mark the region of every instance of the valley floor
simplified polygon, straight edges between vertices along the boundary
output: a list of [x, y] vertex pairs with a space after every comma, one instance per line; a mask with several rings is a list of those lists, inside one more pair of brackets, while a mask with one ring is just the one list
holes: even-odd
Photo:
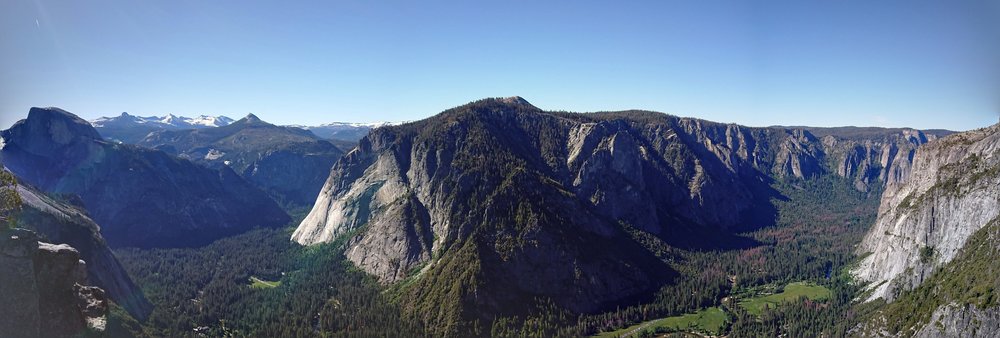
[[[687, 333], [695, 335], [716, 336], [724, 333], [724, 329], [731, 323], [732, 316], [725, 306], [717, 306], [704, 309], [694, 313], [657, 319], [630, 326], [622, 329], [597, 334], [591, 337], [607, 338], [640, 336], [651, 334], [674, 333]], [[805, 299], [813, 301], [827, 301], [831, 296], [831, 291], [826, 287], [810, 282], [793, 282], [785, 286], [781, 292], [768, 294], [759, 294], [752, 298], [741, 299], [736, 302], [743, 310], [759, 317], [765, 309], [772, 309], [782, 304], [796, 302]]]

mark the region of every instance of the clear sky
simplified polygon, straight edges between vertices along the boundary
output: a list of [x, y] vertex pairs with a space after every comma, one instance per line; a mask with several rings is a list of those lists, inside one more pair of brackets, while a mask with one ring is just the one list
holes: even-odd
[[1000, 1], [511, 1], [287, 1], [257, 2], [241, 0], [1, 0], [0, 9], [0, 126], [5, 127], [25, 116], [30, 106], [59, 106], [88, 119], [128, 112], [140, 115], [226, 115], [238, 118], [250, 112], [278, 124], [315, 124], [336, 121], [417, 120], [478, 98], [519, 95], [543, 109], [578, 111], [644, 109], [747, 125], [870, 125], [965, 130], [997, 123], [1000, 106]]

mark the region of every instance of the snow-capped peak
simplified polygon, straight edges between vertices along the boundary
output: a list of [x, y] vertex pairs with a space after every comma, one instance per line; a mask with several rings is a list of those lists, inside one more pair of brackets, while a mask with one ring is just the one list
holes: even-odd
[[150, 116], [144, 117], [131, 115], [125, 112], [120, 115], [115, 117], [102, 117], [89, 121], [94, 127], [99, 128], [115, 125], [137, 124], [153, 126], [160, 126], [166, 128], [181, 128], [179, 129], [210, 127], [218, 127], [228, 125], [235, 120], [225, 116], [212, 116], [202, 115], [192, 118], [182, 116], [178, 116], [171, 113], [164, 116]]
[[168, 114], [168, 115], [161, 119], [161, 123], [178, 126], [183, 125], [183, 120], [178, 121], [179, 119], [178, 117], [172, 114]]
[[211, 116], [201, 115], [195, 118], [191, 118], [187, 121], [193, 125], [197, 125], [209, 127], [218, 127], [227, 125], [233, 122], [233, 119], [223, 116], [217, 116], [215, 117]]

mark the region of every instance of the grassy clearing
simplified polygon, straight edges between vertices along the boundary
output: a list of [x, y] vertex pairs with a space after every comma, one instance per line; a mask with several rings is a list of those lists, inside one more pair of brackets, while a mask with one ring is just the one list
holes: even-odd
[[[645, 322], [614, 331], [601, 333], [592, 337], [599, 338], [608, 338], [628, 336], [636, 336], [644, 331], [666, 331], [699, 333], [711, 335], [718, 335], [722, 334], [721, 330], [729, 319], [729, 315], [723, 310], [718, 307], [711, 307], [695, 313], [663, 318]], [[795, 301], [801, 297], [816, 301], [828, 300], [832, 294], [829, 289], [811, 282], [794, 282], [785, 286], [782, 292], [745, 298], [738, 304], [754, 315], [758, 315], [767, 307], [773, 307], [780, 303]], [[745, 290], [745, 294], [751, 294], [755, 291]], [[764, 292], [758, 288], [756, 292]]]
[[251, 283], [250, 287], [257, 289], [267, 289], [276, 287], [280, 285], [282, 281], [268, 281], [262, 280], [252, 275], [249, 279]]
[[751, 298], [740, 301], [739, 304], [749, 312], [755, 315], [760, 315], [764, 308], [773, 307], [780, 303], [795, 301], [801, 297], [805, 297], [811, 300], [818, 301], [829, 299], [831, 296], [831, 291], [825, 287], [808, 282], [796, 282], [788, 284], [784, 289], [783, 292], [774, 294]]
[[679, 331], [702, 332], [714, 335], [718, 335], [724, 323], [728, 320], [728, 316], [724, 311], [717, 307], [711, 307], [692, 314], [663, 318], [645, 322], [622, 329], [610, 332], [603, 332], [593, 337], [606, 338], [618, 337], [630, 333], [636, 336], [645, 330], [654, 331], [658, 329], [662, 329], [666, 331]]

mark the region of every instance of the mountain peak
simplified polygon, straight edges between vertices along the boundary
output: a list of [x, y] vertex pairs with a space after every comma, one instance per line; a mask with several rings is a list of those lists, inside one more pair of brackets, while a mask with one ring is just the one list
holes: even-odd
[[259, 117], [252, 113], [248, 113], [245, 117], [228, 125], [251, 125], [255, 126], [266, 125], [271, 125], [271, 124], [260, 119]]
[[3, 132], [3, 137], [10, 142], [27, 145], [33, 148], [38, 147], [60, 147], [72, 144], [81, 140], [100, 140], [101, 136], [88, 122], [71, 113], [59, 108], [51, 107], [46, 108], [32, 107], [29, 111], [28, 117], [16, 123], [9, 129]]
[[525, 105], [534, 107], [532, 104], [522, 97], [518, 96], [512, 96], [508, 97], [498, 98], [497, 100], [503, 103], [518, 105]]
[[54, 107], [38, 108], [40, 107], [32, 107], [29, 111], [27, 119], [21, 121], [30, 126], [41, 127], [46, 127], [50, 135], [56, 140], [62, 140], [68, 137], [78, 136], [95, 139], [101, 139], [101, 137], [93, 127], [85, 120], [75, 115], [60, 108]]

